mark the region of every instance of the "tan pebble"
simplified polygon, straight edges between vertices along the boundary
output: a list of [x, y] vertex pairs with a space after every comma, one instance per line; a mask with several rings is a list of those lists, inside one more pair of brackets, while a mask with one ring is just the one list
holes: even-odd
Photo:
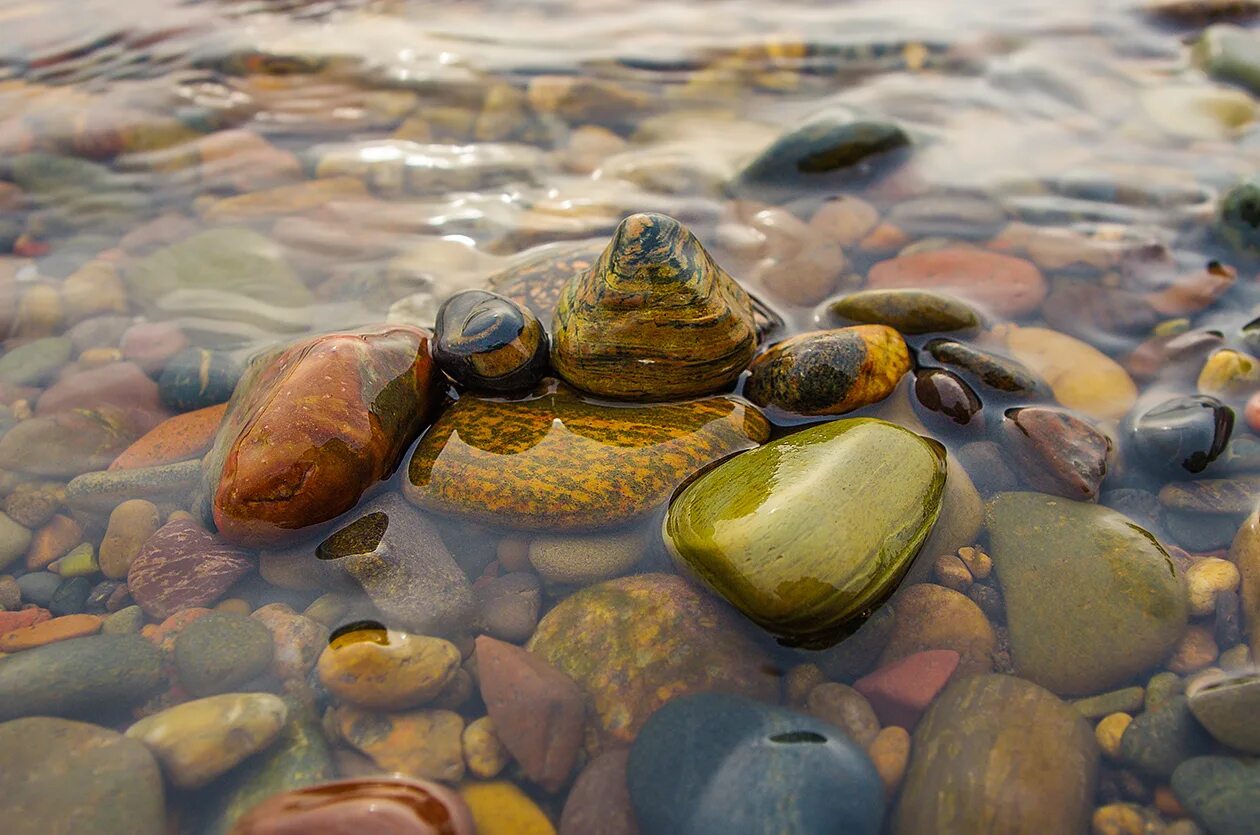
[[1175, 646], [1167, 665], [1167, 669], [1180, 675], [1185, 675], [1202, 669], [1213, 663], [1218, 657], [1219, 651], [1212, 632], [1201, 626], [1190, 626]]
[[895, 250], [906, 245], [910, 240], [909, 236], [897, 226], [889, 223], [880, 223], [875, 227], [860, 241], [858, 246], [861, 251], [868, 253], [883, 253]]
[[1252, 666], [1252, 659], [1250, 649], [1246, 644], [1239, 644], [1221, 653], [1218, 663], [1222, 669], [1230, 672], [1248, 669]]
[[506, 766], [511, 756], [496, 734], [493, 721], [486, 715], [466, 725], [462, 735], [462, 740], [465, 759], [469, 771], [478, 778], [489, 779], [498, 775]]
[[966, 566], [975, 580], [982, 580], [987, 578], [991, 575], [993, 565], [991, 557], [981, 549], [969, 546], [958, 549], [958, 557]]
[[967, 589], [973, 582], [973, 578], [968, 568], [958, 556], [950, 554], [939, 556], [933, 565], [934, 575], [939, 584], [956, 591], [965, 593]]
[[793, 705], [804, 705], [810, 692], [817, 686], [826, 682], [826, 677], [822, 670], [815, 664], [807, 663], [796, 665], [790, 668], [784, 678], [784, 690], [787, 703]]
[[311, 569], [312, 552], [310, 547], [297, 547], [278, 551], [263, 551], [259, 556], [259, 573], [262, 578], [272, 585], [282, 588], [300, 591], [308, 591], [322, 588], [318, 577]]
[[1110, 804], [1095, 809], [1091, 822], [1091, 829], [1092, 835], [1145, 835], [1146, 829], [1145, 818], [1138, 809], [1129, 804]]
[[331, 642], [322, 652], [316, 666], [319, 679], [334, 697], [359, 706], [387, 710], [400, 710], [428, 703], [439, 694], [459, 669], [461, 657], [457, 648], [447, 640], [384, 629], [360, 629], [342, 635]]
[[533, 567], [529, 559], [529, 541], [513, 537], [506, 537], [499, 541], [497, 548], [497, 556], [500, 563], [507, 572], [532, 571]]
[[584, 585], [626, 574], [646, 555], [646, 541], [641, 531], [633, 530], [627, 533], [586, 535], [582, 534], [537, 537], [530, 541], [528, 549], [528, 560], [538, 575], [546, 581], [567, 584]]
[[31, 337], [40, 337], [49, 336], [58, 331], [64, 317], [64, 313], [61, 296], [55, 288], [45, 285], [37, 285], [28, 289], [19, 302], [18, 310], [13, 332], [14, 336]]
[[884, 785], [886, 795], [890, 797], [898, 790], [905, 773], [910, 755], [911, 737], [907, 730], [899, 726], [889, 726], [881, 730], [866, 749]]
[[302, 614], [307, 617], [330, 628], [337, 626], [341, 618], [350, 609], [350, 601], [343, 595], [335, 593], [327, 593], [317, 598], [308, 605]]
[[1221, 593], [1236, 590], [1240, 582], [1240, 574], [1237, 567], [1230, 561], [1214, 557], [1208, 557], [1194, 561], [1185, 572], [1191, 611], [1194, 616], [1203, 617], [1215, 614], [1217, 596]]
[[117, 348], [99, 348], [89, 348], [79, 355], [77, 362], [81, 369], [86, 370], [102, 367], [122, 360], [122, 351]]
[[168, 522], [178, 521], [197, 522], [197, 520], [192, 514], [184, 510], [178, 509], [170, 512], [165, 520]]
[[123, 314], [127, 309], [126, 289], [119, 275], [117, 265], [107, 260], [92, 260], [64, 279], [61, 289], [61, 299], [67, 321], [77, 322], [92, 316], [110, 313]]
[[101, 543], [98, 557], [102, 571], [108, 579], [125, 579], [129, 569], [144, 543], [160, 526], [160, 513], [153, 503], [143, 499], [132, 499], [121, 503], [111, 512], [104, 537]]
[[823, 239], [845, 247], [854, 246], [871, 232], [879, 222], [879, 211], [869, 203], [859, 198], [850, 196], [841, 196], [824, 201], [810, 218], [809, 225], [817, 231]]
[[1118, 755], [1122, 736], [1133, 719], [1128, 713], [1116, 712], [1106, 716], [1095, 726], [1095, 738], [1101, 750], [1108, 756], [1114, 758]]
[[251, 614], [252, 608], [248, 602], [239, 598], [229, 598], [220, 601], [213, 607], [215, 611], [242, 615], [247, 616]]
[[836, 290], [838, 280], [848, 264], [840, 245], [833, 244], [810, 245], [808, 247], [760, 263], [754, 271], [761, 284], [776, 298], [787, 304], [799, 306], [811, 306], [820, 303]]
[[15, 418], [19, 421], [29, 419], [33, 413], [29, 400], [25, 399], [20, 399], [11, 404], [11, 410]]
[[1153, 805], [1163, 816], [1171, 818], [1180, 818], [1186, 816], [1186, 811], [1177, 798], [1170, 786], [1162, 785], [1155, 789], [1153, 796]]
[[804, 706], [808, 713], [841, 729], [854, 741], [864, 747], [870, 745], [880, 731], [880, 722], [869, 702], [861, 693], [845, 684], [826, 682], [812, 689]]

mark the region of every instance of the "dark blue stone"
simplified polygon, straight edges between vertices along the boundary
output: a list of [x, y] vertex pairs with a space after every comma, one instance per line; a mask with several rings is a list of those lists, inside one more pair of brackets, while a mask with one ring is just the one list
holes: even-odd
[[202, 349], [188, 349], [175, 355], [169, 360], [158, 381], [159, 395], [163, 403], [170, 408], [181, 412], [190, 411], [223, 403], [230, 399], [243, 372], [243, 367], [235, 360], [226, 354]]
[[1143, 412], [1134, 419], [1128, 431], [1130, 441], [1139, 461], [1149, 467], [1164, 471], [1200, 473], [1223, 452], [1230, 438], [1234, 422], [1234, 411], [1214, 397], [1200, 395], [1173, 398]]
[[775, 833], [779, 835], [877, 835], [884, 815], [884, 788], [868, 756], [836, 727], [796, 712], [733, 695], [707, 693], [677, 698], [653, 714], [638, 735], [629, 755], [628, 780], [632, 803], [643, 835], [735, 835], [745, 833]]

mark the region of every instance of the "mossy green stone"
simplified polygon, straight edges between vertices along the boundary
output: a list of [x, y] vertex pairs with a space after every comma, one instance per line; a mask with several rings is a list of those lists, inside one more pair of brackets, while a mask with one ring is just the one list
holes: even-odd
[[161, 653], [152, 643], [136, 635], [96, 635], [57, 642], [18, 653], [0, 660], [0, 720], [31, 715], [59, 716], [100, 715], [135, 705], [154, 694], [164, 683]]
[[911, 289], [876, 289], [856, 292], [831, 302], [827, 308], [832, 317], [843, 322], [859, 324], [882, 324], [911, 335], [955, 332], [970, 333], [978, 330], [982, 324], [980, 315], [966, 303], [952, 297], [928, 291]]
[[992, 556], [1006, 604], [1013, 659], [1017, 673], [1061, 695], [1092, 695], [1125, 683], [1163, 658], [1182, 634], [1187, 624], [1188, 606], [1185, 584], [1173, 561], [1156, 539], [1124, 515], [1108, 508], [1037, 493], [1000, 493], [986, 509]]
[[819, 645], [835, 640], [846, 623], [864, 615], [893, 591], [933, 527], [940, 511], [947, 467], [944, 451], [938, 444], [890, 423], [868, 417], [824, 423], [732, 458], [693, 481], [675, 496], [664, 524], [664, 537], [675, 561], [763, 627], [792, 644]]

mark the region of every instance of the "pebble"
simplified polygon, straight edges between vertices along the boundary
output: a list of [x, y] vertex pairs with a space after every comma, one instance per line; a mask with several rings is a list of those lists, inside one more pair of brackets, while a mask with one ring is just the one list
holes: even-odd
[[35, 484], [21, 484], [4, 499], [4, 510], [10, 518], [27, 529], [40, 528], [51, 520], [61, 505], [64, 498], [64, 489], [60, 485], [52, 486], [42, 486]]
[[1260, 759], [1222, 756], [1204, 756], [1187, 760], [1178, 766], [1172, 777], [1171, 785], [1178, 800], [1213, 835], [1248, 835], [1260, 830], [1260, 804], [1255, 803], [1260, 790]]
[[531, 540], [529, 546], [529, 561], [536, 572], [545, 582], [585, 585], [629, 573], [644, 557], [647, 549], [646, 537], [638, 528], [616, 534], [553, 536], [540, 536]]
[[83, 531], [79, 524], [70, 517], [59, 514], [34, 533], [26, 557], [26, 569], [33, 571], [45, 569], [54, 561], [67, 553], [82, 541]]
[[139, 606], [130, 605], [110, 614], [104, 619], [101, 629], [102, 634], [116, 635], [138, 634], [144, 623], [144, 615]]
[[137, 409], [152, 415], [156, 421], [169, 416], [159, 399], [157, 384], [134, 363], [118, 362], [106, 366], [64, 375], [42, 393], [36, 402], [34, 413], [38, 416], [50, 415], [63, 410], [79, 408], [97, 408], [105, 404], [122, 409]]
[[164, 684], [160, 653], [148, 641], [136, 636], [97, 635], [61, 641], [21, 652], [0, 662], [0, 720], [35, 714], [69, 716], [121, 709], [140, 703]]
[[14, 577], [7, 575], [0, 575], [0, 612], [18, 610], [21, 605], [21, 588]]
[[363, 707], [384, 710], [400, 710], [428, 704], [439, 694], [459, 668], [461, 657], [459, 650], [447, 640], [382, 629], [360, 629], [342, 634], [331, 641], [319, 657], [316, 668], [320, 680], [335, 698]]
[[471, 811], [477, 835], [557, 835], [554, 826], [538, 806], [514, 784], [502, 781], [483, 783], [468, 783], [460, 788], [460, 795]]
[[811, 691], [816, 687], [827, 682], [827, 676], [817, 664], [811, 663], [796, 664], [789, 668], [783, 678], [783, 692], [785, 702], [791, 706], [799, 708], [804, 706]]
[[1168, 779], [1180, 763], [1188, 759], [1208, 752], [1212, 744], [1212, 739], [1190, 712], [1186, 697], [1178, 695], [1170, 698], [1157, 709], [1147, 711], [1135, 717], [1121, 738], [1118, 760], [1153, 778]]
[[972, 307], [954, 297], [919, 289], [897, 289], [893, 290], [865, 290], [847, 295], [828, 304], [827, 311], [829, 315], [854, 324], [876, 324], [889, 326], [901, 333], [914, 335], [957, 332], [965, 334], [977, 331], [981, 324], [981, 317]]
[[1049, 386], [1035, 374], [1020, 363], [969, 344], [946, 338], [935, 338], [923, 345], [920, 358], [923, 362], [925, 356], [936, 362], [955, 370], [962, 376], [974, 381], [976, 385], [1005, 395], [1011, 395], [1032, 399], [1042, 399], [1049, 391]]
[[66, 505], [76, 517], [93, 526], [105, 524], [109, 513], [119, 504], [130, 499], [143, 498], [165, 508], [182, 505], [195, 490], [201, 473], [200, 460], [191, 460], [142, 468], [108, 470], [85, 473], [73, 478], [66, 487]]
[[492, 637], [505, 641], [516, 643], [524, 642], [534, 633], [540, 615], [542, 600], [541, 586], [537, 577], [531, 573], [518, 571], [476, 582], [473, 587], [474, 597], [477, 608], [477, 624], [479, 629]]
[[1145, 835], [1148, 831], [1148, 822], [1139, 809], [1129, 804], [1114, 803], [1096, 808], [1091, 818], [1090, 829], [1091, 835]]
[[243, 373], [243, 367], [229, 355], [204, 349], [189, 348], [171, 356], [165, 363], [157, 384], [157, 391], [163, 404], [176, 412], [192, 412], [225, 403], [230, 399]]
[[587, 835], [592, 832], [601, 835], [639, 835], [639, 829], [635, 821], [627, 781], [629, 750], [616, 749], [596, 757], [582, 770], [569, 792], [559, 822], [559, 835]]
[[1260, 360], [1248, 354], [1230, 349], [1222, 349], [1211, 354], [1204, 363], [1197, 380], [1197, 388], [1201, 394], [1227, 399], [1248, 397], [1260, 382]]
[[1101, 751], [1110, 758], [1118, 758], [1120, 749], [1121, 740], [1125, 732], [1132, 721], [1132, 716], [1126, 713], [1117, 712], [1109, 714], [1101, 719], [1095, 727], [1095, 738]]
[[475, 390], [495, 392], [529, 391], [540, 382], [548, 368], [550, 344], [543, 326], [530, 310], [508, 298], [488, 291], [470, 289], [460, 291], [447, 298], [438, 310], [434, 330], [434, 358], [443, 372], [455, 382]]
[[244, 552], [225, 544], [217, 537], [189, 520], [175, 519], [166, 523], [147, 539], [131, 563], [127, 575], [128, 585], [135, 600], [149, 617], [161, 619], [182, 609], [205, 606], [215, 602], [253, 567], [253, 560]]
[[17, 580], [23, 599], [28, 602], [45, 607], [49, 605], [58, 587], [61, 583], [61, 578], [50, 572], [38, 571], [22, 575]]
[[914, 383], [915, 404], [920, 408], [915, 410], [927, 420], [930, 415], [938, 415], [956, 426], [975, 427], [982, 425], [982, 421], [978, 419], [984, 406], [976, 393], [966, 381], [952, 372], [942, 369], [928, 368], [915, 372]]
[[173, 658], [180, 682], [191, 694], [205, 696], [235, 690], [265, 672], [270, 664], [274, 653], [274, 644], [270, 630], [261, 622], [242, 615], [214, 612], [197, 619], [183, 628], [174, 641]]
[[986, 309], [997, 316], [1014, 318], [1026, 315], [1037, 309], [1046, 297], [1047, 289], [1045, 278], [1035, 265], [1023, 259], [973, 248], [945, 248], [901, 256], [875, 264], [868, 273], [867, 287], [874, 290], [913, 289], [933, 291], [958, 296]]
[[46, 620], [0, 633], [0, 653], [14, 653], [65, 640], [93, 635], [102, 629], [102, 620], [99, 616], [86, 614], [73, 614]]
[[870, 703], [862, 693], [847, 685], [833, 682], [824, 682], [811, 689], [804, 705], [805, 712], [840, 729], [859, 746], [867, 748], [880, 732], [880, 721]]
[[677, 575], [647, 573], [591, 585], [563, 599], [544, 616], [526, 648], [575, 681], [586, 695], [594, 732], [586, 745], [589, 753], [630, 742], [646, 719], [670, 699], [690, 693], [719, 689], [769, 699], [781, 692], [778, 676], [761, 650], [744, 637], [728, 612]]
[[497, 735], [493, 721], [490, 717], [486, 716], [470, 722], [465, 728], [462, 735], [463, 750], [468, 771], [474, 776], [483, 779], [492, 779], [500, 773], [511, 760], [511, 755]]
[[883, 725], [897, 725], [912, 731], [922, 714], [943, 689], [958, 668], [961, 658], [957, 651], [947, 650], [929, 650], [912, 654], [877, 669], [854, 682], [853, 688], [867, 698]]
[[1190, 625], [1174, 646], [1172, 653], [1166, 662], [1169, 670], [1180, 675], [1186, 675], [1203, 669], [1214, 662], [1220, 654], [1212, 631], [1200, 625]]
[[711, 835], [715, 833], [772, 831], [878, 833], [883, 819], [883, 785], [866, 751], [831, 725], [807, 716], [733, 695], [706, 693], [676, 698], [651, 716], [631, 748], [627, 782], [639, 827], [655, 835]]
[[7, 835], [48, 835], [52, 833], [91, 833], [95, 835], [163, 835], [167, 830], [161, 773], [146, 746], [104, 727], [65, 719], [39, 716], [0, 723], [0, 807]]
[[457, 783], [464, 777], [465, 768], [462, 741], [465, 720], [458, 714], [447, 710], [416, 710], [392, 713], [371, 711], [343, 704], [331, 711], [331, 724], [344, 741], [368, 756], [382, 769], [399, 772], [410, 777]]
[[1197, 617], [1203, 617], [1216, 613], [1217, 597], [1224, 592], [1233, 592], [1238, 588], [1241, 578], [1238, 568], [1230, 561], [1213, 557], [1208, 557], [1192, 562], [1185, 574], [1191, 615]]
[[1255, 712], [1260, 706], [1260, 675], [1253, 670], [1235, 674], [1219, 673], [1208, 675], [1187, 687], [1187, 700], [1190, 711], [1215, 739], [1235, 750], [1254, 755], [1260, 755], [1260, 729], [1254, 720]]
[[63, 580], [58, 586], [48, 603], [49, 611], [55, 616], [61, 616], [79, 613], [84, 611], [92, 589], [91, 581], [85, 577], [76, 577]]
[[1088, 422], [1060, 409], [1032, 406], [1006, 410], [1002, 424], [1001, 444], [1014, 470], [1033, 488], [1040, 491], [1082, 501], [1096, 500], [1107, 471], [1108, 459], [1112, 451], [1112, 440]]
[[[725, 461], [685, 486], [672, 500], [663, 530], [668, 550], [681, 571], [692, 573], [761, 627], [793, 644], [819, 646], [834, 643], [842, 626], [887, 596], [904, 574], [940, 514], [946, 471], [943, 449], [908, 430], [880, 420], [862, 417], [823, 423]], [[778, 477], [784, 471], [795, 473], [791, 480]]]
[[4, 569], [26, 554], [32, 539], [31, 531], [14, 520], [8, 515], [0, 513], [0, 570]]
[[997, 347], [1003, 348], [1036, 374], [1045, 379], [1062, 405], [1099, 420], [1121, 419], [1136, 401], [1137, 389], [1127, 372], [1121, 366], [1089, 344], [1057, 331], [1032, 326], [998, 325], [991, 333]]
[[122, 355], [125, 359], [138, 365], [149, 375], [159, 375], [169, 359], [181, 351], [187, 344], [187, 338], [179, 326], [171, 322], [139, 322], [126, 328], [119, 340], [111, 340], [120, 344]]
[[71, 341], [63, 337], [47, 337], [28, 342], [4, 353], [0, 358], [0, 382], [15, 386], [47, 385], [58, 369], [70, 361], [74, 351]]
[[322, 651], [328, 643], [329, 630], [325, 625], [298, 613], [284, 603], [273, 603], [260, 607], [251, 614], [253, 618], [265, 624], [273, 634], [274, 650], [271, 671], [281, 681], [304, 680], [315, 666]]
[[929, 832], [950, 835], [989, 832], [1075, 835], [1088, 829], [1098, 770], [1098, 751], [1091, 728], [1077, 712], [1043, 688], [1015, 676], [988, 674], [955, 679], [937, 699], [915, 729], [913, 755], [897, 802], [892, 828], [893, 835], [916, 835]]
[[1097, 719], [1116, 712], [1135, 713], [1143, 708], [1145, 701], [1145, 688], [1138, 686], [1133, 686], [1111, 691], [1094, 696], [1076, 700], [1072, 704], [1086, 719]]
[[203, 455], [212, 445], [226, 411], [226, 404], [219, 404], [178, 415], [164, 420], [125, 449], [109, 466], [110, 470], [154, 467], [183, 461]]
[[476, 639], [476, 658], [480, 691], [499, 739], [521, 766], [526, 777], [554, 793], [567, 782], [583, 743], [586, 724], [585, 696], [573, 680], [537, 655], [510, 644], [485, 636]]
[[143, 499], [132, 499], [119, 504], [110, 514], [106, 531], [100, 545], [99, 558], [101, 571], [109, 579], [125, 579], [132, 563], [138, 555], [143, 545], [160, 527], [161, 519], [158, 509], [153, 503]]
[[993, 628], [977, 605], [962, 594], [934, 584], [914, 584], [902, 588], [892, 601], [895, 617], [891, 632], [877, 664], [883, 667], [926, 650], [952, 650], [960, 654], [959, 675], [987, 672], [993, 669], [993, 654], [997, 647], [997, 638]]
[[126, 736], [144, 743], [159, 761], [168, 780], [179, 789], [197, 789], [275, 741], [287, 720], [288, 708], [283, 699], [268, 693], [228, 693], [186, 702], [141, 719], [127, 729]]
[[826, 238], [846, 248], [856, 245], [874, 229], [880, 220], [879, 211], [869, 203], [854, 195], [837, 195], [826, 198], [810, 218], [809, 225]]
[[1199, 474], [1223, 453], [1230, 439], [1234, 423], [1234, 411], [1216, 398], [1201, 395], [1173, 398], [1143, 411], [1127, 424], [1127, 438], [1142, 463], [1164, 473], [1182, 475], [1186, 472]]
[[886, 796], [890, 798], [895, 795], [903, 780], [909, 763], [912, 742], [910, 734], [906, 729], [898, 726], [891, 726], [881, 730], [867, 748], [867, 752], [884, 786]]
[[372, 775], [318, 784], [274, 795], [253, 807], [233, 828], [232, 835], [302, 835], [361, 832], [377, 835], [475, 835], [471, 812], [458, 794], [440, 784], [394, 776]]
[[48, 570], [53, 572], [64, 578], [89, 577], [96, 574], [100, 569], [95, 550], [91, 543], [83, 542], [78, 545], [61, 557], [49, 564]]

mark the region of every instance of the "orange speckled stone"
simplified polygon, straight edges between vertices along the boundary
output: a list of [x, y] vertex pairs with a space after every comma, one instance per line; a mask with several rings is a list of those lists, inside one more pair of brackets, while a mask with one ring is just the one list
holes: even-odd
[[769, 424], [756, 408], [739, 398], [722, 396], [671, 404], [609, 406], [580, 398], [571, 388], [552, 380], [536, 397], [506, 402], [465, 395], [439, 418], [422, 440], [411, 459], [404, 494], [422, 508], [516, 528], [553, 531], [614, 526], [661, 506], [680, 483], [704, 466], [734, 452], [754, 448], [769, 437]]
[[169, 418], [141, 437], [118, 456], [110, 466], [109, 470], [138, 468], [177, 462], [196, 457], [206, 451], [213, 442], [227, 409], [227, 404], [219, 404]]
[[64, 640], [92, 635], [100, 631], [102, 624], [102, 618], [96, 615], [84, 614], [73, 614], [47, 620], [31, 625], [18, 628], [0, 635], [0, 652], [17, 652]]
[[291, 539], [297, 531], [332, 519], [353, 508], [364, 491], [393, 471], [405, 450], [425, 426], [436, 399], [436, 373], [430, 355], [429, 334], [419, 328], [398, 325], [325, 335], [305, 340], [253, 364], [239, 384], [213, 448], [205, 463], [205, 493], [213, 497], [211, 514], [221, 536], [229, 542], [251, 546], [272, 545]]
[[26, 568], [32, 571], [42, 570], [83, 541], [83, 531], [77, 522], [65, 515], [57, 514], [52, 520], [35, 532], [26, 555]]
[[586, 694], [594, 721], [588, 723], [587, 750], [593, 754], [607, 748], [629, 744], [650, 715], [668, 701], [683, 695], [714, 690], [737, 693], [766, 701], [777, 701], [781, 685], [775, 665], [742, 633], [740, 624], [718, 603], [677, 575], [652, 573], [620, 578], [588, 587], [559, 602], [541, 621], [526, 648], [574, 680]]

